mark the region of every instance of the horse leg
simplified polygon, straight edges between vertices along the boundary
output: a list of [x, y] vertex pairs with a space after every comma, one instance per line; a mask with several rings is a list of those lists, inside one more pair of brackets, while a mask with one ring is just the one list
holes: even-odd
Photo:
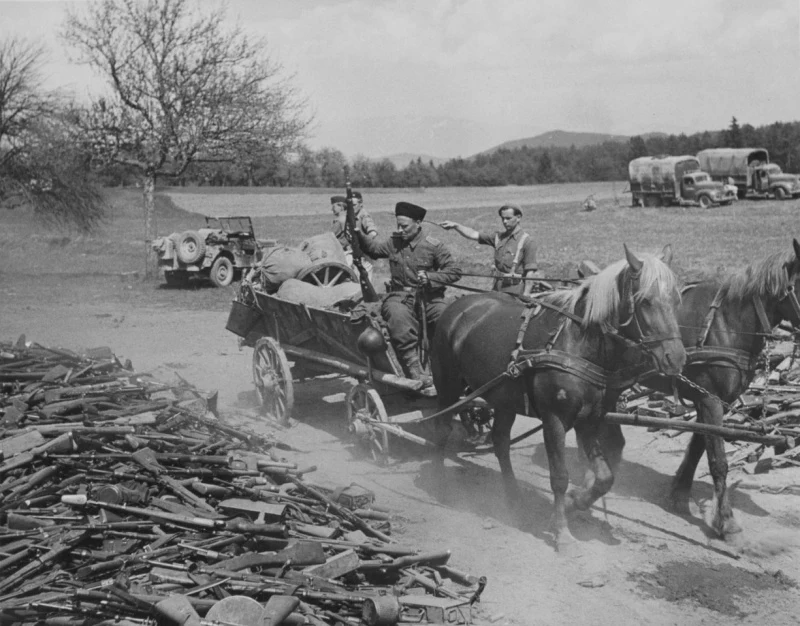
[[548, 459], [551, 486], [554, 496], [554, 505], [553, 526], [557, 551], [567, 553], [574, 552], [577, 544], [568, 527], [566, 513], [567, 499], [566, 495], [569, 484], [569, 477], [565, 457], [565, 428], [559, 417], [549, 412], [541, 412], [540, 417], [543, 422], [544, 441]]
[[506, 407], [495, 406], [495, 411], [491, 432], [494, 452], [499, 463], [504, 483], [504, 487], [508, 503], [511, 508], [516, 508], [520, 502], [520, 492], [510, 459], [510, 433], [516, 417], [514, 410]]
[[[705, 441], [710, 473], [714, 484], [714, 495], [712, 501], [712, 515], [709, 523], [712, 529], [723, 539], [729, 539], [743, 530], [734, 517], [727, 486], [728, 465], [724, 447], [724, 442], [721, 437], [706, 435]], [[722, 426], [723, 420], [723, 410], [721, 404], [713, 399], [705, 399], [697, 405], [698, 417], [703, 423]]]
[[672, 483], [670, 496], [671, 508], [680, 515], [691, 515], [689, 506], [692, 484], [696, 468], [705, 450], [705, 436], [694, 433], [691, 438], [681, 463]]
[[[575, 426], [579, 444], [591, 468], [586, 475], [586, 479], [582, 487], [570, 489], [567, 495], [566, 509], [575, 508], [579, 510], [586, 510], [598, 499], [607, 493], [612, 487], [614, 480], [614, 473], [598, 436], [598, 431], [603, 425], [588, 425], [585, 423]], [[619, 453], [619, 450], [612, 450], [613, 453]]]

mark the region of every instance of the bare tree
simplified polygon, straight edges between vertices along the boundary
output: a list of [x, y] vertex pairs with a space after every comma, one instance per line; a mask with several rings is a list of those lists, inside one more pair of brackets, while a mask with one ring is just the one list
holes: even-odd
[[92, 66], [107, 82], [108, 92], [93, 102], [84, 121], [96, 158], [104, 162], [132, 165], [142, 174], [145, 230], [145, 269], [149, 275], [149, 241], [155, 237], [153, 196], [157, 177], [179, 177], [191, 163], [238, 161], [268, 151], [281, 154], [296, 146], [311, 120], [305, 117], [305, 105], [291, 85], [291, 77], [283, 77], [282, 68], [267, 57], [263, 41], [249, 39], [238, 26], [226, 28], [224, 7], [204, 13], [188, 0], [95, 0], [84, 13], [69, 12], [62, 34], [65, 40], [79, 52], [79, 60]]
[[84, 231], [89, 231], [104, 216], [102, 197], [90, 180], [89, 169], [74, 120], [62, 106], [59, 94], [44, 89], [41, 74], [41, 68], [46, 58], [45, 48], [20, 38], [10, 38], [0, 42], [0, 205], [11, 208], [27, 204], [31, 205], [37, 215], [46, 221], [75, 226]]

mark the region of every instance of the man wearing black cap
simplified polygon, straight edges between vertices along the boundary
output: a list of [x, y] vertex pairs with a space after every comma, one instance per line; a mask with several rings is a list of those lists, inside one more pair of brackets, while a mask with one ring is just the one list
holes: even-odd
[[[452, 221], [444, 221], [438, 224], [446, 230], [454, 230], [464, 237], [493, 247], [495, 251], [494, 263], [496, 272], [493, 290], [515, 294], [530, 295], [535, 281], [529, 279], [539, 276], [536, 258], [536, 248], [530, 236], [519, 227], [522, 212], [519, 206], [512, 204], [505, 204], [498, 211], [504, 230], [497, 232], [481, 232]], [[530, 280], [521, 280], [520, 275], [525, 278]]]
[[397, 202], [395, 210], [397, 231], [387, 238], [381, 239], [364, 237], [360, 232], [362, 249], [372, 258], [388, 258], [390, 267], [389, 293], [382, 301], [381, 312], [388, 325], [391, 338], [409, 376], [424, 383], [422, 393], [426, 395], [436, 395], [430, 377], [424, 376], [417, 349], [420, 333], [420, 320], [418, 316], [423, 310], [431, 335], [436, 323], [445, 307], [444, 294], [446, 286], [457, 282], [461, 276], [461, 270], [456, 266], [450, 253], [441, 242], [423, 233], [422, 221], [426, 213], [426, 209], [407, 202]]

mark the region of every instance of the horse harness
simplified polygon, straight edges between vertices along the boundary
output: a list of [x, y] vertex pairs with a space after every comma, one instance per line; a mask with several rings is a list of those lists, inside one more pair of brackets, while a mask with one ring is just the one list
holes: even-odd
[[[741, 372], [752, 371], [755, 367], [758, 356], [744, 350], [719, 346], [709, 346], [705, 345], [713, 323], [723, 299], [722, 287], [720, 287], [714, 297], [705, 318], [704, 323], [695, 346], [686, 348], [687, 358], [687, 366], [712, 363], [717, 366], [735, 369]], [[752, 301], [760, 328], [757, 334], [764, 337], [772, 337], [772, 326], [767, 316], [763, 301], [760, 296], [754, 295]], [[787, 286], [785, 294], [780, 298], [781, 301], [788, 298], [796, 316], [800, 319], [800, 306], [794, 288], [787, 271]], [[691, 289], [695, 285], [691, 285], [685, 289]]]
[[[546, 301], [535, 299], [528, 303], [522, 315], [522, 322], [507, 371], [510, 378], [518, 378], [526, 369], [555, 369], [575, 376], [600, 389], [624, 389], [639, 380], [641, 365], [610, 371], [586, 359], [555, 349], [554, 345], [569, 321], [583, 324], [583, 318]], [[627, 297], [630, 307], [630, 317], [624, 322], [620, 323], [620, 328], [634, 323], [640, 339], [633, 340], [623, 336], [616, 328], [605, 326], [602, 333], [622, 342], [628, 347], [638, 348], [649, 354], [653, 354], [649, 345], [677, 337], [666, 335], [645, 335], [638, 317], [633, 291], [626, 284]], [[529, 350], [523, 349], [523, 340], [531, 319], [539, 313], [544, 306], [562, 315], [561, 321], [543, 349]]]
[[[468, 404], [508, 378], [516, 379], [525, 371], [531, 369], [555, 369], [575, 376], [602, 390], [609, 389], [624, 389], [638, 380], [640, 367], [609, 371], [587, 360], [553, 348], [556, 342], [570, 320], [580, 324], [584, 322], [582, 317], [537, 297], [531, 297], [521, 317], [522, 321], [507, 369], [468, 394], [457, 402], [431, 415], [411, 420], [405, 423], [415, 423], [432, 420], [442, 416], [455, 413]], [[524, 336], [531, 320], [541, 312], [544, 307], [561, 314], [562, 318], [558, 326], [549, 339], [544, 349], [530, 350], [523, 349]], [[617, 329], [610, 327], [603, 328], [604, 333], [624, 343], [629, 347], [637, 347], [650, 353], [649, 345], [674, 337], [668, 336], [645, 336], [637, 316], [633, 293], [629, 292], [628, 297], [631, 307], [631, 317], [619, 326], [625, 326], [634, 322], [641, 335], [637, 341], [622, 336]]]

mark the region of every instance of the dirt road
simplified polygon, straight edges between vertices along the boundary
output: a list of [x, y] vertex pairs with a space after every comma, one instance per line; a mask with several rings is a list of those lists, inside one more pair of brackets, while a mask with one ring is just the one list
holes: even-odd
[[[684, 519], [666, 510], [664, 502], [671, 476], [680, 460], [687, 435], [673, 437], [632, 428], [626, 430], [628, 445], [618, 481], [603, 506], [570, 520], [583, 555], [572, 560], [555, 553], [548, 530], [551, 500], [546, 459], [539, 435], [515, 446], [512, 458], [526, 493], [518, 516], [506, 508], [494, 456], [462, 454], [447, 463], [447, 496], [437, 496], [428, 463], [419, 451], [406, 449], [386, 467], [378, 467], [345, 437], [342, 399], [348, 383], [340, 379], [324, 379], [297, 385], [296, 421], [279, 438], [301, 450], [293, 459], [320, 467], [313, 479], [324, 484], [346, 484], [353, 481], [375, 491], [379, 502], [394, 510], [394, 535], [418, 546], [453, 550], [452, 565], [488, 579], [488, 586], [476, 614], [478, 623], [526, 625], [533, 624], [701, 624], [705, 623], [796, 624], [800, 614], [800, 502], [798, 487], [776, 495], [751, 488], [760, 484], [772, 487], [800, 485], [800, 468], [748, 478], [749, 488], [735, 490], [734, 505], [747, 537], [739, 548], [710, 539], [701, 517], [712, 493], [707, 475], [695, 486], [696, 515]], [[255, 428], [278, 428], [258, 415], [251, 379], [251, 350], [239, 351], [235, 337], [224, 329], [227, 313], [225, 298], [213, 297], [210, 310], [208, 294], [204, 289], [179, 293], [156, 289], [155, 283], [128, 282], [114, 277], [5, 277], [0, 287], [3, 303], [0, 340], [16, 340], [20, 333], [41, 344], [75, 349], [107, 345], [141, 371], [175, 372], [202, 389], [218, 389], [223, 419]], [[579, 476], [573, 439], [569, 439], [573, 479]], [[537, 422], [521, 417], [514, 429], [521, 432]]]

